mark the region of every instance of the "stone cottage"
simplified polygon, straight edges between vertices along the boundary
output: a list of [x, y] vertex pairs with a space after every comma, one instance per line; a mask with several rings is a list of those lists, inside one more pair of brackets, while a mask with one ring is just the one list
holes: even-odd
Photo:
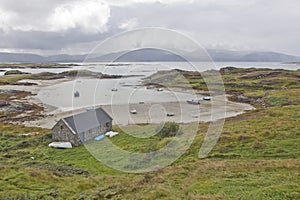
[[74, 146], [78, 146], [83, 143], [90, 140], [94, 139], [95, 137], [105, 133], [112, 130], [112, 117], [101, 108], [96, 109], [92, 109], [82, 113], [64, 118], [59, 120], [56, 124], [52, 129], [52, 138], [54, 141], [65, 142], [70, 142]]

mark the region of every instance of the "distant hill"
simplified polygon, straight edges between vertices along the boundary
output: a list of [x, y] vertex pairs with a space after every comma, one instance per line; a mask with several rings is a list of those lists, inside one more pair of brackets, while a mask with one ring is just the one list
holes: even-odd
[[175, 55], [169, 52], [163, 50], [151, 49], [144, 49], [129, 52], [128, 53], [122, 52], [108, 54], [101, 56], [93, 56], [88, 60], [93, 62], [100, 61], [109, 61], [114, 60], [118, 57], [117, 61], [132, 62], [144, 62], [167, 61], [174, 61], [172, 62], [180, 61], [184, 61], [184, 57], [185, 58], [191, 61], [211, 61], [211, 59], [214, 61], [227, 62], [225, 61], [246, 62], [293, 62], [300, 61], [300, 57], [288, 55], [280, 53], [270, 52], [261, 52], [239, 51], [220, 50], [210, 49], [206, 51], [209, 55], [208, 57], [205, 53], [205, 56], [202, 50], [197, 51], [188, 53], [186, 52], [182, 52], [183, 58], [179, 55]]
[[64, 54], [60, 54], [58, 55], [54, 55], [46, 57], [45, 58], [46, 61], [44, 62], [81, 62], [85, 59], [86, 55], [72, 55]]
[[0, 51], [0, 62], [12, 62], [31, 63], [44, 63], [63, 62], [82, 62], [86, 56], [87, 55], [73, 55], [63, 54], [48, 56], [47, 57], [35, 54], [19, 53], [1, 53]]
[[42, 56], [34, 54], [16, 53], [0, 53], [0, 62], [26, 62], [24, 63], [31, 62], [43, 62], [45, 58]]
[[[207, 50], [213, 61], [220, 61], [227, 62], [225, 61], [240, 62], [300, 62], [300, 57], [280, 53], [272, 52], [239, 51], [220, 50], [212, 49]], [[177, 61], [183, 61], [185, 60], [181, 57], [173, 54], [169, 52], [163, 50], [151, 49], [143, 49], [139, 50], [133, 51], [127, 53], [125, 52], [121, 52], [111, 53], [103, 55], [90, 55], [88, 61], [92, 62], [109, 61], [119, 58], [115, 61], [124, 62], [139, 62], [170, 61], [176, 62]], [[41, 56], [36, 54], [14, 53], [0, 53], [0, 62], [16, 62], [37, 63], [70, 62], [83, 62], [87, 55], [73, 55], [63, 54], [48, 56]], [[210, 61], [209, 57], [205, 55], [200, 50], [193, 52], [182, 52], [185, 57], [192, 61]]]

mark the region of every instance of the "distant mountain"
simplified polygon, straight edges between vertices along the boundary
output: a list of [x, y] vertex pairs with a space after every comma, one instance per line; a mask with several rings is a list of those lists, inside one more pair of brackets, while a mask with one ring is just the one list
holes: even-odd
[[[272, 52], [239, 51], [220, 50], [212, 49], [207, 50], [207, 51], [213, 61], [234, 62], [300, 62], [300, 57], [280, 53]], [[129, 52], [121, 52], [111, 53], [103, 55], [89, 55], [87, 61], [94, 62], [105, 62], [114, 60], [120, 62], [140, 62], [171, 61], [175, 62], [180, 61], [185, 61], [182, 57], [163, 50], [153, 49], [142, 49], [138, 50]], [[42, 56], [34, 54], [16, 53], [0, 53], [0, 62], [20, 62], [33, 63], [74, 62], [83, 62], [88, 55], [73, 55], [63, 54], [48, 56]], [[191, 61], [210, 61], [210, 58], [200, 50], [193, 52], [183, 52], [180, 54], [185, 56], [184, 57]]]
[[8, 63], [11, 62], [30, 63], [46, 63], [65, 62], [82, 62], [86, 56], [87, 55], [71, 55], [63, 54], [50, 56], [44, 57], [46, 56], [41, 56], [36, 54], [18, 53], [1, 53], [0, 51], [0, 62]]
[[38, 55], [34, 54], [16, 53], [0, 53], [0, 62], [21, 62], [25, 63], [32, 62], [38, 63], [39, 62], [43, 62], [44, 58], [43, 56]]
[[180, 61], [184, 61], [184, 59], [179, 56], [178, 56], [167, 51], [155, 49], [140, 49], [142, 50], [138, 50], [127, 52], [120, 52], [108, 54], [100, 56], [92, 56], [87, 60], [92, 62], [99, 61], [107, 61], [126, 62], [148, 62], [163, 61], [161, 62], [172, 61], [176, 62]]
[[292, 62], [299, 61], [300, 57], [280, 53], [272, 52], [264, 52], [244, 51], [239, 51], [219, 50], [215, 50], [211, 49], [207, 51], [210, 54], [214, 61], [227, 61], [248, 62]]
[[44, 57], [44, 62], [81, 62], [85, 59], [86, 55], [72, 55], [64, 54], [60, 54], [58, 55], [54, 55], [46, 57]]
[[[113, 60], [121, 62], [144, 62], [167, 61], [174, 61], [172, 62], [180, 61], [184, 61], [184, 57], [185, 58], [191, 61], [211, 61], [211, 59], [214, 61], [220, 61], [227, 62], [225, 61], [246, 62], [295, 62], [300, 61], [300, 57], [280, 53], [270, 52], [262, 52], [240, 51], [219, 50], [211, 49], [207, 50], [208, 55], [201, 50], [193, 52], [188, 53], [183, 51], [181, 55], [176, 55], [169, 52], [163, 50], [153, 49], [142, 49], [140, 50], [132, 51], [127, 53], [125, 52], [120, 52], [108, 54], [100, 56], [91, 56], [88, 60], [93, 62], [100, 61], [111, 61]], [[183, 57], [180, 56], [183, 55]]]

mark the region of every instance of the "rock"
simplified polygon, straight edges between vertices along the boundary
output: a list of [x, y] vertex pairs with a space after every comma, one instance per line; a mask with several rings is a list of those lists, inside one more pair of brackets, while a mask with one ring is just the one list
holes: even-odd
[[11, 85], [17, 85], [26, 86], [39, 85], [37, 83], [23, 82], [16, 82], [8, 84]]

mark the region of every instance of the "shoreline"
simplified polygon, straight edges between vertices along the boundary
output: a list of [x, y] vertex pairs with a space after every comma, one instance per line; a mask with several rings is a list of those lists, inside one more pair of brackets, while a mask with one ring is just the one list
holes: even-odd
[[[213, 96], [215, 106], [212, 114], [211, 105], [212, 101], [202, 101], [199, 106], [192, 105], [185, 102], [146, 102], [142, 104], [132, 104], [128, 105], [123, 104], [115, 105], [97, 105], [94, 107], [101, 107], [109, 113], [114, 119], [114, 124], [117, 125], [142, 124], [149, 123], [159, 123], [162, 121], [175, 121], [180, 123], [201, 122], [206, 122], [213, 121], [224, 118], [233, 117], [245, 113], [246, 111], [256, 109], [252, 105], [240, 102], [229, 101], [226, 94], [226, 96], [222, 98], [226, 98], [226, 111], [223, 107], [225, 102], [220, 100], [220, 96]], [[20, 123], [26, 126], [33, 127], [52, 128], [57, 121], [62, 118], [85, 111], [85, 108], [80, 108], [73, 110], [64, 111], [57, 107], [45, 104], [36, 96], [42, 88], [65, 82], [75, 80], [72, 78], [63, 78], [65, 79], [49, 80], [30, 80], [38, 85], [26, 86], [22, 85], [18, 86], [13, 85], [1, 86], [1, 89], [7, 89], [32, 92], [30, 93], [34, 94], [29, 96], [25, 99], [30, 103], [35, 104], [43, 107], [44, 109], [41, 113], [44, 117], [34, 121], [27, 121]], [[171, 88], [177, 91], [189, 93], [192, 92], [201, 94], [205, 91], [195, 90], [191, 91], [180, 88]], [[130, 114], [130, 109], [135, 109], [139, 112], [135, 115]], [[167, 117], [167, 113], [173, 113], [175, 116]], [[13, 123], [19, 123], [18, 121]]]
[[[198, 106], [188, 104], [185, 102], [174, 102], [152, 103], [136, 104], [102, 105], [96, 105], [95, 108], [101, 107], [111, 116], [113, 117], [113, 124], [116, 125], [148, 124], [155, 124], [159, 123], [163, 121], [174, 121], [180, 123], [203, 122], [209, 122], [236, 116], [245, 113], [246, 111], [256, 109], [252, 106], [247, 104], [241, 103], [237, 103], [229, 101], [226, 101], [226, 110], [223, 108], [214, 108], [213, 113], [211, 111], [211, 105], [208, 103], [203, 103]], [[44, 114], [47, 116], [39, 120], [22, 123], [26, 126], [35, 126], [45, 128], [52, 128], [59, 119], [86, 111], [86, 108], [80, 108], [66, 111], [62, 111], [58, 108], [52, 107], [54, 106], [45, 105], [45, 110], [50, 110]], [[130, 114], [130, 109], [136, 109], [138, 114]], [[167, 117], [167, 113], [174, 113], [175, 116]], [[198, 112], [193, 112], [194, 111], [200, 111]]]

